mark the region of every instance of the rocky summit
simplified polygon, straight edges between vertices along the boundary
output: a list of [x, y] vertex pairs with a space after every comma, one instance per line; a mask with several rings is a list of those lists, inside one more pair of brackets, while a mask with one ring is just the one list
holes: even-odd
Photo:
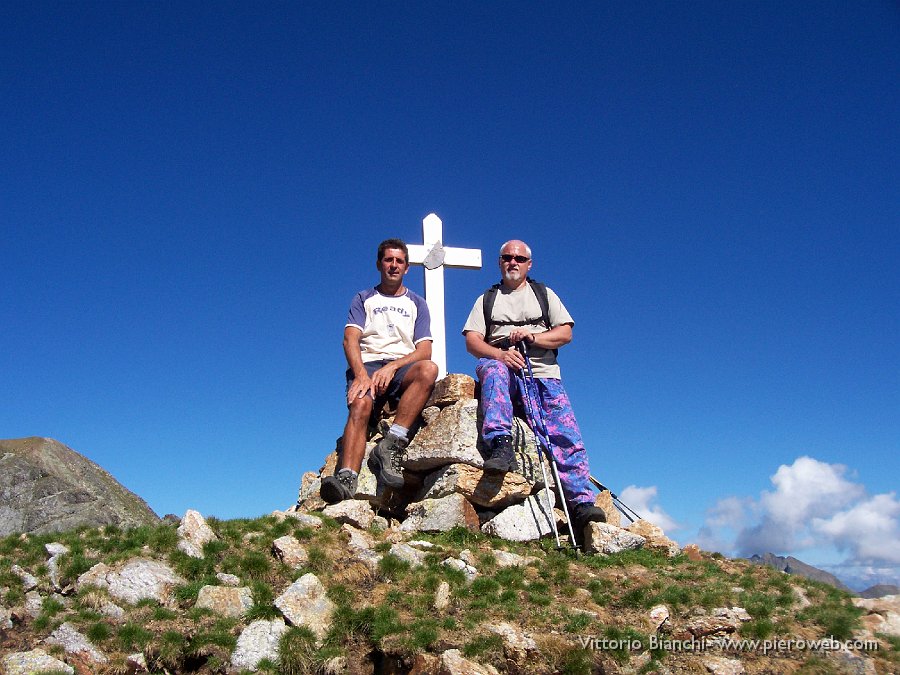
[[612, 550], [586, 555], [542, 541], [510, 541], [459, 525], [445, 532], [413, 531], [363, 508], [362, 499], [323, 511], [277, 511], [261, 518], [222, 521], [189, 510], [179, 521], [128, 530], [110, 526], [59, 533], [0, 537], [0, 673], [114, 673], [283, 674], [423, 675], [532, 674], [742, 673], [895, 674], [900, 663], [900, 628], [897, 597], [859, 601], [825, 584], [691, 548], [673, 554], [664, 547]]
[[49, 438], [30, 437], [20, 439], [0, 440], [0, 536], [16, 533], [42, 533], [68, 530], [81, 526], [115, 525], [124, 528], [156, 523], [160, 520], [143, 500], [116, 481], [108, 472], [65, 445]]

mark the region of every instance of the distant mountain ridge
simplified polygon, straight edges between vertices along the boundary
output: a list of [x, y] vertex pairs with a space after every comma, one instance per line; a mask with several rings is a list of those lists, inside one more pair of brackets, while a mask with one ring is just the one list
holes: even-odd
[[759, 565], [768, 565], [778, 570], [828, 584], [851, 594], [855, 593], [836, 577], [830, 573], [803, 562], [792, 556], [778, 556], [772, 553], [766, 553], [761, 556], [756, 554], [749, 558], [750, 562]]
[[16, 533], [43, 533], [69, 530], [83, 525], [92, 526], [114, 525], [124, 528], [157, 523], [160, 519], [141, 498], [124, 487], [102, 468], [65, 445], [50, 438], [30, 437], [18, 439], [0, 440], [0, 536]]
[[880, 598], [891, 595], [900, 595], [900, 587], [892, 584], [877, 584], [857, 594], [860, 597], [870, 599]]

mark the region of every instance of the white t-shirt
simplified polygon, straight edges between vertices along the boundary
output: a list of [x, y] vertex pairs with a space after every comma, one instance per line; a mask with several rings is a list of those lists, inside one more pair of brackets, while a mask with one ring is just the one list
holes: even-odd
[[351, 302], [346, 325], [358, 328], [362, 333], [360, 340], [361, 356], [364, 363], [382, 360], [393, 360], [406, 356], [415, 350], [417, 344], [424, 340], [432, 340], [428, 307], [423, 298], [409, 289], [401, 296], [390, 296], [381, 294], [376, 288], [369, 288], [356, 294]]

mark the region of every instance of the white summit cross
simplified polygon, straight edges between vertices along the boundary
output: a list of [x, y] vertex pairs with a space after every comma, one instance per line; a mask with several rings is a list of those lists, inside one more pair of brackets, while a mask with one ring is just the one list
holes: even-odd
[[425, 269], [425, 297], [431, 317], [431, 330], [433, 339], [432, 358], [439, 368], [438, 380], [446, 375], [446, 336], [444, 314], [444, 282], [443, 267], [449, 267], [475, 269], [481, 269], [481, 249], [472, 249], [444, 247], [442, 241], [442, 221], [436, 214], [432, 213], [423, 219], [424, 245], [408, 245], [410, 264], [422, 264]]

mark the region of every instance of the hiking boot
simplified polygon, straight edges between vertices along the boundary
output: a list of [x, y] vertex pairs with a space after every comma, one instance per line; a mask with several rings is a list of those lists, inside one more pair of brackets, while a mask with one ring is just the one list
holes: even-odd
[[321, 483], [320, 488], [320, 496], [327, 504], [334, 504], [346, 500], [353, 499], [357, 489], [357, 477], [350, 469], [341, 469], [335, 475], [324, 478]]
[[607, 522], [605, 511], [589, 502], [582, 502], [574, 505], [570, 510], [573, 523], [573, 527], [576, 537], [581, 537], [585, 527], [589, 522]]
[[402, 488], [404, 484], [404, 478], [402, 472], [402, 462], [405, 456], [405, 450], [409, 441], [388, 433], [377, 445], [370, 454], [367, 464], [369, 468], [379, 481], [392, 488], [397, 489]]
[[500, 436], [494, 438], [491, 443], [491, 447], [490, 458], [485, 461], [483, 469], [485, 473], [500, 473], [514, 471], [518, 470], [518, 466], [512, 444], [512, 440], [511, 436]]

